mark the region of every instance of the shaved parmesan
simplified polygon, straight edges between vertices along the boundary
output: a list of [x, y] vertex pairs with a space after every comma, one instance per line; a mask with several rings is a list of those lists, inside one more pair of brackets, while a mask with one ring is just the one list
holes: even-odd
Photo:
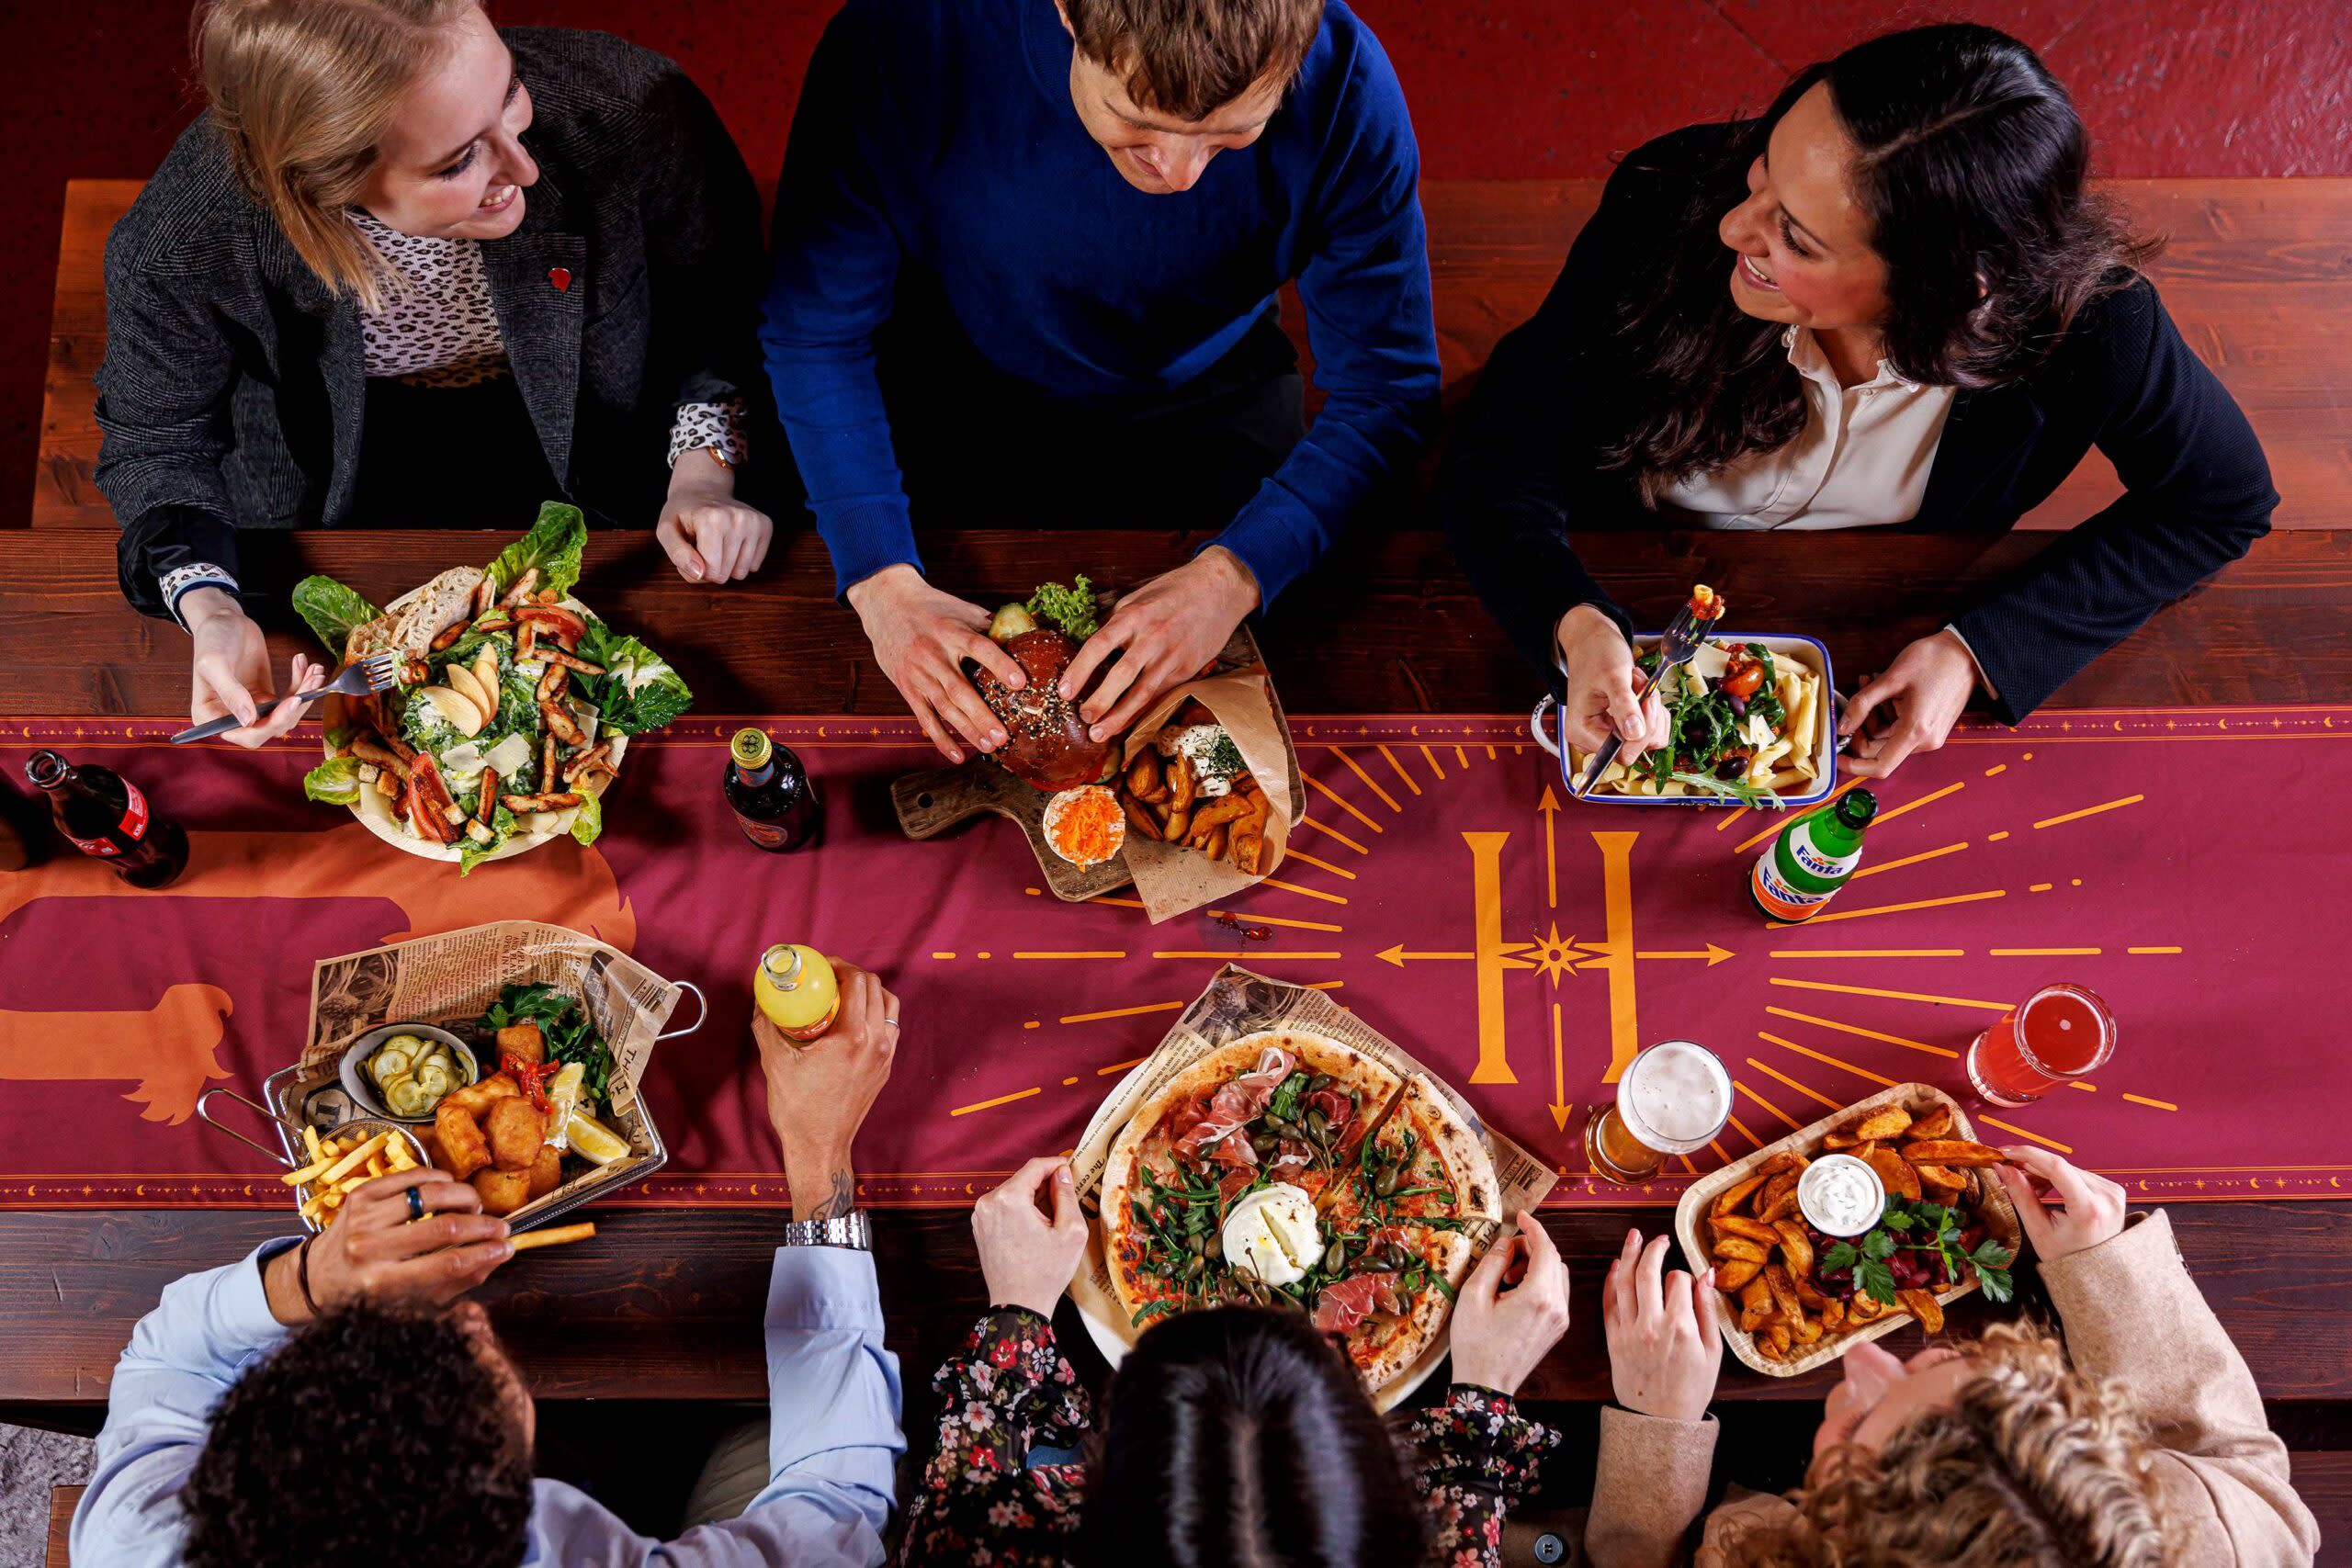
[[530, 739], [521, 734], [510, 734], [500, 740], [482, 760], [503, 778], [511, 778], [533, 760], [534, 749]]

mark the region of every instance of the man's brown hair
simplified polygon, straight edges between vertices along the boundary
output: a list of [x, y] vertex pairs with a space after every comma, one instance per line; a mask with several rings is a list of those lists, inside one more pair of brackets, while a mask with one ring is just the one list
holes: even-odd
[[1105, 69], [1124, 77], [1125, 91], [1137, 106], [1185, 121], [1198, 121], [1271, 77], [1286, 85], [1298, 70], [1320, 26], [1324, 0], [1062, 0], [1079, 50]]

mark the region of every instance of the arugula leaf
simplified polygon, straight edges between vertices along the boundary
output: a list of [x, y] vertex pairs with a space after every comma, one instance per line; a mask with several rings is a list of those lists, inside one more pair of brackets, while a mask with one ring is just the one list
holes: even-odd
[[315, 575], [301, 580], [289, 596], [294, 608], [335, 659], [342, 659], [351, 631], [359, 625], [379, 618], [382, 613], [352, 590], [326, 576]]
[[596, 1033], [584, 1006], [544, 983], [526, 985], [510, 983], [502, 988], [500, 996], [480, 1021], [479, 1028], [488, 1032], [526, 1020], [538, 1023], [547, 1044], [547, 1059], [564, 1064], [578, 1062], [584, 1066], [581, 1107], [593, 1111], [608, 1104], [608, 1087], [613, 1062], [609, 1046]]
[[1455, 1302], [1458, 1298], [1455, 1287], [1446, 1280], [1442, 1274], [1432, 1274], [1430, 1278], [1430, 1282], [1441, 1292], [1449, 1302]]
[[1298, 1115], [1298, 1101], [1309, 1077], [1302, 1071], [1293, 1071], [1277, 1088], [1267, 1107], [1267, 1113], [1287, 1121], [1295, 1121]]
[[1160, 1314], [1176, 1311], [1176, 1303], [1171, 1300], [1163, 1298], [1147, 1303], [1131, 1316], [1131, 1326], [1141, 1327], [1149, 1319]]
[[639, 639], [618, 635], [602, 622], [591, 616], [580, 644], [580, 655], [603, 666], [607, 673], [584, 681], [604, 726], [620, 733], [633, 735], [665, 726], [684, 712], [692, 702], [692, 693], [676, 671]]
[[485, 569], [502, 597], [527, 570], [538, 568], [537, 589], [551, 589], [560, 596], [574, 587], [580, 576], [587, 530], [583, 513], [577, 507], [559, 502], [544, 502], [537, 520], [524, 536], [502, 551]]
[[1667, 779], [1681, 782], [1701, 793], [1736, 800], [1751, 808], [1779, 810], [1783, 804], [1776, 795], [1764, 787], [1747, 784], [1744, 779], [1733, 780], [1721, 779], [1712, 774], [1677, 770], [1667, 774]]
[[582, 845], [593, 844], [603, 829], [601, 800], [597, 795], [583, 792], [580, 805], [575, 809], [570, 829], [571, 835]]
[[305, 775], [303, 783], [304, 794], [309, 800], [348, 806], [357, 804], [361, 785], [357, 775], [358, 761], [351, 756], [327, 759]]

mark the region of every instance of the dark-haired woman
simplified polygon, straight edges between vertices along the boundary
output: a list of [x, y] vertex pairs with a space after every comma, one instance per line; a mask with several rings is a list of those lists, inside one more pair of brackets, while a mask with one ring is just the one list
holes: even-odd
[[2086, 186], [2086, 134], [2065, 92], [2022, 43], [1983, 26], [1943, 25], [1889, 34], [1798, 73], [1760, 120], [1684, 129], [1624, 159], [1538, 314], [1498, 345], [1452, 444], [1437, 498], [1455, 551], [1495, 615], [1562, 698], [1570, 740], [1589, 749], [1615, 731], [1632, 756], [1665, 739], [1663, 712], [1636, 710], [1626, 615], [1577, 559], [1567, 531], [1620, 527], [2006, 529], [2051, 494], [2094, 446], [2112, 461], [2127, 492], [1863, 683], [1840, 719], [1854, 773], [1883, 777], [1913, 752], [1937, 748], [1978, 689], [2003, 720], [2017, 722], [2092, 660], [2264, 534], [2276, 499], [2260, 446], [2228, 393], [2187, 347], [2138, 265], [2148, 253]]
[[[773, 533], [769, 517], [737, 496], [748, 403], [761, 400], [752, 321], [762, 266], [756, 188], [712, 107], [673, 62], [607, 35], [562, 28], [495, 29], [478, 0], [199, 0], [195, 43], [209, 113], [183, 134], [107, 243], [107, 343], [96, 412], [104, 435], [96, 478], [121, 525], [119, 580], [134, 609], [179, 621], [192, 635], [192, 719], [239, 716], [227, 740], [254, 747], [293, 727], [300, 704], [255, 722], [272, 687], [263, 635], [241, 605], [238, 529], [356, 525], [526, 528], [545, 499], [568, 499], [618, 525], [649, 525], [688, 581], [725, 582], [758, 567]], [[326, 672], [298, 655], [288, 692], [315, 689]]]
[[[1391, 1434], [1342, 1353], [1299, 1312], [1234, 1307], [1181, 1314], [1153, 1326], [1119, 1365], [1097, 1429], [1086, 1393], [1056, 1345], [1050, 1314], [1082, 1258], [1087, 1233], [1064, 1161], [1037, 1158], [975, 1206], [974, 1228], [992, 1309], [933, 1380], [942, 1405], [937, 1448], [910, 1507], [902, 1563], [1049, 1567], [1079, 1563], [1136, 1568], [1489, 1568], [1498, 1562], [1504, 1516], [1559, 1434], [1519, 1414], [1511, 1395], [1567, 1326], [1566, 1270], [1540, 1225], [1521, 1215], [1523, 1247], [1500, 1241], [1463, 1284], [1452, 1323], [1453, 1384], [1445, 1404], [1417, 1413], [1408, 1429]], [[1528, 1259], [1523, 1281], [1505, 1291], [1504, 1266], [1516, 1252]], [[1082, 1450], [1082, 1461], [1050, 1462], [1050, 1450]]]

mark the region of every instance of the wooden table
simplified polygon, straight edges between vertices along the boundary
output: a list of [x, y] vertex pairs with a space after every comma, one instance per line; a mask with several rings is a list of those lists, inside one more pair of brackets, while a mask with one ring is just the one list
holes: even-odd
[[[731, 1211], [608, 1213], [595, 1247], [557, 1250], [487, 1290], [498, 1325], [543, 1399], [759, 1399], [765, 1389], [757, 1324], [777, 1222], [771, 1213]], [[1878, 533], [1859, 536], [1611, 535], [1580, 540], [1587, 558], [1645, 620], [1662, 621], [1694, 580], [1717, 584], [1748, 614], [1821, 633], [1843, 670], [1870, 671], [1988, 582], [2052, 542], [2047, 534], [1982, 539]], [[1261, 634], [1291, 711], [1521, 711], [1539, 688], [1493, 627], [1434, 535], [1405, 532], [1367, 543], [1286, 596]], [[582, 593], [686, 669], [707, 711], [892, 712], [899, 706], [850, 615], [834, 604], [822, 546], [799, 534], [753, 582], [720, 590], [683, 583], [644, 533], [596, 536]], [[179, 1274], [226, 1261], [289, 1226], [266, 1213], [0, 1213], [0, 1404], [99, 1403], [130, 1325]], [[2352, 692], [2352, 532], [2302, 531], [2275, 535], [2213, 584], [2164, 614], [2061, 694], [2067, 705], [2334, 700]], [[2184, 1205], [2174, 1216], [2187, 1258], [2299, 1449], [2352, 1450], [2352, 1209], [2310, 1202]], [[140, 620], [118, 598], [109, 536], [47, 531], [0, 536], [0, 709], [19, 714], [161, 715], [185, 711], [186, 638], [168, 624]], [[881, 1215], [879, 1253], [891, 1342], [905, 1359], [910, 1402], [984, 1301], [963, 1213], [911, 1212]], [[249, 536], [245, 578], [264, 596], [279, 660], [301, 644], [281, 605], [300, 574], [323, 570], [380, 602], [453, 561], [487, 558], [491, 546], [443, 533], [347, 533]], [[932, 577], [989, 598], [1068, 571], [1071, 559], [1116, 564], [1124, 582], [1184, 558], [1196, 540], [1170, 535], [1110, 534], [1070, 539], [973, 533], [928, 541]], [[1546, 1216], [1575, 1275], [1574, 1327], [1528, 1391], [1541, 1400], [1606, 1399], [1597, 1284], [1629, 1221], [1655, 1233], [1667, 1212], [1575, 1210]], [[1826, 1380], [1766, 1381], [1727, 1363], [1722, 1397], [1733, 1401], [1818, 1399]], [[2273, 646], [2286, 626], [2304, 628], [2291, 657]]]

